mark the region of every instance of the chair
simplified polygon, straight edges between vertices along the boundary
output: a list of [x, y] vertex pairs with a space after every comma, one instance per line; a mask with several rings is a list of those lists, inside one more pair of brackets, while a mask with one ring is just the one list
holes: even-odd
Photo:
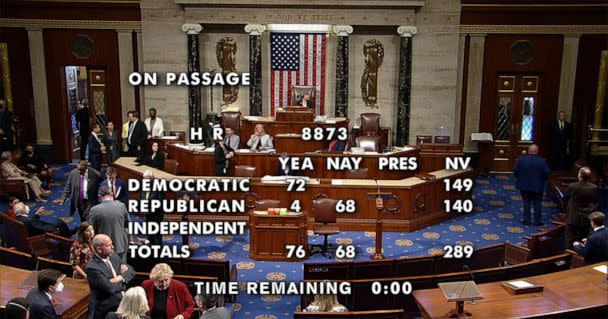
[[416, 138], [416, 144], [432, 144], [432, 136], [430, 135], [417, 135]]
[[234, 132], [237, 136], [239, 131], [240, 133], [241, 125], [241, 121], [242, 113], [240, 112], [222, 112], [221, 119], [221, 125], [224, 129], [227, 127], [232, 128]]
[[316, 235], [320, 235], [324, 236], [324, 241], [321, 253], [326, 257], [330, 258], [328, 251], [328, 236], [332, 235], [339, 234], [339, 229], [336, 223], [337, 219], [336, 205], [338, 201], [334, 199], [324, 198], [319, 198], [312, 201], [312, 210], [315, 221], [315, 223], [319, 223], [322, 225], [315, 225], [312, 232]]
[[53, 258], [53, 259], [61, 261], [68, 262], [70, 257], [70, 251], [74, 240], [54, 234], [50, 233], [45, 233], [47, 243], [50, 249], [49, 257]]
[[71, 277], [73, 273], [73, 269], [72, 265], [68, 262], [61, 261], [47, 258], [43, 257], [37, 257], [37, 270], [50, 269], [54, 269], [59, 271], [63, 274], [65, 274], [69, 277]]
[[165, 159], [164, 162], [164, 171], [174, 175], [179, 175], [179, 163], [177, 160], [173, 159]]
[[435, 136], [434, 139], [434, 143], [437, 144], [449, 144], [450, 142], [450, 136]]
[[360, 115], [361, 125], [359, 135], [370, 136], [380, 136], [381, 129], [380, 124], [380, 114], [374, 113], [362, 113]]
[[345, 176], [346, 179], [367, 179], [368, 173], [368, 168], [359, 168], [361, 169], [353, 170], [347, 170]]
[[245, 165], [239, 165], [235, 166], [235, 172], [234, 176], [239, 177], [254, 177], [256, 174], [256, 168], [255, 166]]
[[280, 200], [268, 199], [264, 199], [260, 200], [256, 200], [255, 202], [255, 206], [254, 210], [262, 211], [266, 211], [269, 208], [278, 208], [280, 204]]
[[356, 141], [357, 147], [363, 148], [365, 151], [378, 152], [379, 152], [380, 147], [379, 146], [379, 138], [376, 136], [358, 136], [357, 138], [356, 136]]
[[24, 224], [19, 221], [11, 219], [5, 213], [0, 213], [0, 220], [3, 225], [4, 229], [2, 241], [9, 247], [13, 247], [22, 252], [32, 253], [32, 246], [28, 240], [28, 236], [27, 230]]
[[310, 99], [307, 103], [307, 107], [314, 109], [315, 107], [315, 95], [316, 91], [314, 86], [306, 85], [307, 86], [301, 85], [292, 85], [291, 90], [291, 104], [299, 106], [304, 95], [309, 95]]
[[20, 199], [21, 201], [26, 202], [29, 200], [30, 196], [29, 190], [27, 186], [23, 180], [18, 180], [6, 179], [0, 171], [0, 196], [14, 196]]

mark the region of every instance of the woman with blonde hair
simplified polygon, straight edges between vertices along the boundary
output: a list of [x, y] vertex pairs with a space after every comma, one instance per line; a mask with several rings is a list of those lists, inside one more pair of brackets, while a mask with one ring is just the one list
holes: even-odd
[[143, 282], [142, 286], [148, 298], [149, 311], [148, 315], [154, 318], [185, 319], [189, 319], [194, 311], [195, 303], [187, 285], [173, 278], [173, 271], [167, 263], [159, 263], [154, 266], [150, 273], [150, 279]]
[[148, 303], [145, 292], [143, 288], [138, 286], [139, 287], [133, 287], [127, 290], [124, 295], [120, 303], [116, 312], [109, 312], [105, 319], [148, 319], [150, 318], [144, 314], [149, 311]]
[[273, 148], [272, 137], [265, 132], [265, 127], [261, 124], [257, 124], [254, 129], [254, 135], [253, 133], [247, 143], [247, 147], [248, 145], [252, 151], [261, 151], [271, 149]]
[[33, 191], [36, 197], [35, 200], [38, 202], [46, 202], [46, 200], [41, 197], [42, 195], [47, 196], [52, 193], [49, 191], [43, 191], [41, 187], [42, 183], [38, 177], [32, 174], [27, 173], [18, 168], [12, 161], [12, 153], [9, 151], [4, 151], [1, 155], [1, 172], [4, 178], [11, 180], [23, 180], [26, 185]]
[[335, 294], [333, 295], [315, 295], [313, 302], [303, 311], [310, 312], [345, 312], [349, 310], [344, 306], [339, 303]]

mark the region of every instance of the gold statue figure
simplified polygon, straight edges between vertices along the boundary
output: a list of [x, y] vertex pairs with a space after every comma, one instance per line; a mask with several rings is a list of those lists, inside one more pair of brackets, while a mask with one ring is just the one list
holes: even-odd
[[378, 69], [382, 65], [384, 53], [383, 45], [377, 39], [370, 39], [364, 43], [363, 50], [365, 57], [365, 66], [361, 80], [361, 86], [362, 98], [368, 107], [377, 108], [377, 91]]
[[[225, 75], [232, 72], [236, 72], [236, 57], [237, 45], [234, 39], [230, 37], [225, 37], [219, 40], [216, 47], [216, 52], [217, 60], [219, 65], [222, 69], [222, 73]], [[225, 106], [233, 103], [237, 100], [239, 87], [235, 85], [224, 85], [222, 91], [222, 95]]]

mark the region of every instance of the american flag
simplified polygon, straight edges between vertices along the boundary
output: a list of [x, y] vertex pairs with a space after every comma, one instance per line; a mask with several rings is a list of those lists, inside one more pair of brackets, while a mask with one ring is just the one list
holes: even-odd
[[296, 101], [291, 101], [291, 85], [312, 85], [316, 87], [315, 100], [316, 114], [325, 114], [324, 106], [327, 35], [323, 34], [274, 33], [271, 34], [271, 113], [274, 117], [276, 108], [295, 105]]

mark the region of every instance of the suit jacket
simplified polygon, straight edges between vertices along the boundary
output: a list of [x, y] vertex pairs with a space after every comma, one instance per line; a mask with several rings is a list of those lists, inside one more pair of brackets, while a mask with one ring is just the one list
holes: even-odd
[[[229, 165], [229, 159], [226, 158], [226, 155], [222, 148], [222, 147], [219, 146], [219, 143], [215, 143], [214, 157], [215, 159], [215, 171], [217, 176], [221, 175], [223, 174], [218, 174], [223, 171], [223, 169], [228, 167]], [[225, 148], [227, 152], [234, 152], [234, 151], [231, 147], [226, 144], [224, 144], [224, 148]]]
[[4, 130], [4, 135], [8, 136], [12, 136], [12, 132], [13, 116], [12, 112], [9, 111], [7, 107], [5, 107], [4, 110], [0, 111], [0, 129]]
[[572, 137], [572, 125], [568, 122], [564, 122], [564, 128], [561, 132], [559, 125], [559, 121], [555, 121], [552, 126], [551, 131], [551, 138], [552, 152], [555, 154], [561, 153], [565, 153], [569, 141]]
[[21, 222], [25, 225], [28, 235], [31, 236], [42, 235], [48, 232], [54, 232], [58, 230], [60, 231], [62, 237], [70, 234], [69, 228], [62, 219], [58, 219], [50, 223], [40, 219], [40, 215], [34, 215], [34, 217], [16, 216], [15, 219]]
[[265, 134], [260, 137], [255, 136], [250, 138], [247, 144], [250, 148], [252, 150], [257, 150], [258, 145], [261, 141], [262, 148], [263, 147], [266, 149], [272, 149], [273, 147], [272, 139], [270, 135], [266, 134]]
[[148, 136], [147, 131], [146, 125], [141, 120], [137, 120], [137, 121], [131, 129], [133, 130], [132, 134], [131, 135], [130, 142], [129, 144], [129, 139], [127, 136], [128, 145], [134, 147], [140, 146], [143, 148]]
[[[115, 190], [114, 188], [115, 193], [114, 195], [115, 199], [121, 202], [127, 206], [128, 206], [128, 189], [126, 184], [122, 179], [118, 178], [117, 177], [114, 183], [115, 185]], [[106, 186], [111, 188], [110, 184], [108, 179], [104, 179], [101, 183], [100, 186]]]
[[[69, 174], [62, 194], [60, 199], [65, 200], [69, 197], [71, 197], [70, 204], [70, 215], [73, 215], [76, 210], [77, 206], [80, 187], [80, 173], [77, 169], [73, 169]], [[88, 183], [86, 192], [88, 200], [91, 202], [91, 206], [97, 203], [98, 193], [98, 187], [100, 182], [101, 176], [100, 172], [92, 168], [88, 168], [86, 174]]]
[[108, 162], [112, 163], [120, 156], [120, 152], [119, 133], [115, 131], [113, 131], [111, 137], [110, 134], [106, 131], [104, 131], [103, 138], [103, 143], [104, 143], [106, 147], [106, 151], [108, 155]]
[[586, 226], [589, 222], [587, 219], [589, 214], [592, 212], [593, 204], [597, 194], [597, 186], [588, 182], [576, 182], [568, 184], [566, 195], [569, 199], [567, 208], [566, 223], [569, 224], [576, 224], [585, 223]]
[[26, 298], [30, 305], [29, 311], [30, 315], [30, 318], [43, 319], [57, 319], [58, 317], [53, 306], [51, 301], [45, 292], [41, 291], [37, 288], [33, 288], [35, 289], [30, 290]]
[[[189, 318], [191, 317], [195, 307], [195, 303], [187, 285], [175, 279], [171, 279], [168, 289], [166, 308], [166, 312], [167, 318], [173, 318], [180, 314], [185, 318]], [[149, 307], [152, 311], [154, 304], [154, 294], [155, 290], [153, 280], [149, 279], [144, 281], [141, 285], [146, 292]]]
[[130, 282], [135, 276], [135, 272], [131, 266], [127, 265], [128, 269], [125, 273], [120, 274], [121, 259], [115, 252], [109, 258], [112, 265], [118, 275], [122, 275], [125, 282], [111, 283], [110, 281], [113, 277], [112, 271], [102, 259], [95, 254], [87, 264], [86, 269], [87, 278], [91, 291], [91, 295], [90, 299], [93, 306], [88, 310], [94, 312], [93, 319], [105, 319], [106, 315], [111, 311], [115, 311], [120, 303], [122, 296], [121, 292], [126, 290], [126, 284]]
[[105, 201], [91, 208], [89, 220], [94, 229], [96, 234], [107, 234], [112, 240], [116, 253], [122, 253], [126, 252], [128, 248], [129, 238], [126, 229], [128, 227], [129, 217], [126, 206], [121, 201]]
[[152, 160], [151, 154], [147, 155], [145, 164], [152, 167], [156, 168], [160, 170], [163, 170], [164, 166], [164, 162], [165, 158], [164, 154], [160, 149]]
[[[150, 221], [159, 222], [163, 220], [164, 218], [164, 212], [157, 209], [154, 213], [152, 213], [146, 214], [146, 221]], [[152, 191], [147, 199], [150, 200], [162, 200], [164, 197], [162, 192]], [[144, 191], [140, 192], [140, 199], [146, 199], [145, 195], [146, 195]]]
[[545, 159], [537, 155], [526, 155], [519, 158], [514, 166], [513, 171], [517, 180], [516, 184], [516, 188], [522, 191], [541, 193], [544, 191], [544, 184], [551, 171]]
[[89, 136], [88, 142], [89, 150], [89, 156], [91, 157], [95, 156], [101, 159], [102, 154], [100, 141], [98, 141], [96, 137], [93, 134], [95, 133], [91, 133]]
[[230, 137], [229, 143], [228, 141], [228, 137], [225, 137], [224, 140], [225, 145], [227, 145], [231, 148], [234, 149], [238, 149], [240, 145], [240, 138], [238, 135], [232, 134]]
[[225, 307], [216, 307], [211, 309], [210, 309], [203, 312], [201, 319], [231, 319], [230, 315]]
[[585, 264], [592, 264], [601, 262], [608, 261], [608, 229], [605, 227], [593, 232], [588, 236], [586, 245], [582, 247], [580, 246], [574, 246], [575, 250], [585, 257]]

